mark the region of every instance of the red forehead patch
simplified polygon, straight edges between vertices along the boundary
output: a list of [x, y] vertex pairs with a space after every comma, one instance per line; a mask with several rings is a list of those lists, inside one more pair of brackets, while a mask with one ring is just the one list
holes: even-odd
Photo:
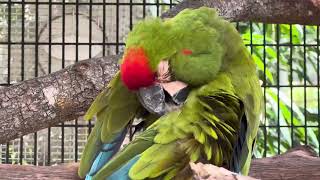
[[133, 90], [138, 90], [139, 88], [148, 86], [152, 85], [155, 79], [155, 73], [153, 73], [150, 67], [148, 62], [149, 62], [148, 58], [143, 49], [144, 48], [130, 48], [126, 54], [120, 68], [121, 79], [128, 89]]

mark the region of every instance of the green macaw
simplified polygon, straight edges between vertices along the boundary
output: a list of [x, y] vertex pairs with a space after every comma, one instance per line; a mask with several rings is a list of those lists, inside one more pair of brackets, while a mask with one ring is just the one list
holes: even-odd
[[[247, 175], [249, 170], [254, 145], [258, 129], [262, 106], [262, 93], [254, 62], [245, 47], [240, 36], [232, 24], [218, 16], [214, 9], [202, 7], [194, 10], [185, 9], [173, 18], [164, 20], [158, 18], [148, 19], [138, 23], [129, 34], [126, 43], [125, 53], [121, 61], [120, 71], [101, 94], [97, 97], [86, 114], [85, 119], [90, 119], [96, 116], [97, 121], [82, 155], [79, 171], [79, 176], [88, 179], [144, 179], [153, 178], [176, 179], [187, 179], [191, 176], [188, 172], [189, 162], [203, 162], [225, 167], [232, 171]], [[156, 86], [166, 87], [166, 83], [175, 82], [185, 83], [189, 91], [185, 100], [174, 108], [153, 108], [146, 103], [152, 96], [146, 98], [141, 95], [141, 91], [145, 91]], [[141, 118], [149, 120], [148, 127], [123, 149], [118, 151], [128, 128], [134, 118]], [[167, 62], [169, 67], [165, 73], [159, 73], [159, 67], [163, 62]]]

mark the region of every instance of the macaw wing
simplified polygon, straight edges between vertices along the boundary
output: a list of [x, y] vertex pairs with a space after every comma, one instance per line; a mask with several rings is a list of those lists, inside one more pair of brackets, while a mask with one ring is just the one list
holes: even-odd
[[91, 133], [82, 155], [78, 172], [79, 176], [83, 178], [88, 174], [95, 174], [119, 149], [124, 139], [128, 125], [135, 116], [139, 109], [140, 105], [135, 93], [130, 92], [121, 82], [119, 73], [117, 73], [105, 90], [102, 91], [97, 97], [88, 110], [85, 116], [86, 120], [92, 119], [95, 115], [96, 119], [96, 124]]
[[244, 116], [244, 109], [243, 104], [239, 98], [234, 94], [230, 80], [223, 79], [219, 82], [218, 80], [211, 83], [200, 89], [193, 90], [190, 94], [184, 105], [181, 109], [171, 112], [161, 117], [131, 143], [119, 153], [94, 176], [94, 179], [101, 179], [109, 177], [119, 177], [119, 173], [133, 179], [158, 178], [170, 179], [174, 177], [187, 178], [186, 170], [190, 161], [202, 161], [220, 166], [231, 166], [229, 162], [238, 163], [240, 162], [231, 159], [240, 155], [234, 152], [234, 148], [242, 146], [243, 137], [239, 138], [239, 134], [244, 134], [241, 132], [241, 121]]
[[109, 90], [111, 89], [118, 83], [120, 75], [119, 71], [115, 76], [109, 83], [106, 88], [101, 91], [90, 106], [86, 113], [84, 117], [85, 120], [91, 120], [96, 115], [107, 107], [110, 96], [109, 96], [111, 91]]
[[127, 145], [126, 145], [124, 149], [119, 152], [106, 164], [93, 176], [93, 179], [97, 179], [98, 180], [112, 177], [111, 179], [116, 177], [120, 179], [128, 179], [128, 172], [133, 164], [129, 162], [131, 161], [135, 161], [139, 159], [138, 156], [148, 148], [154, 144], [153, 140], [156, 133], [156, 131], [151, 129], [152, 130], [146, 130], [143, 132]]
[[169, 179], [176, 176], [180, 178], [185, 174], [185, 170], [190, 161], [202, 161], [220, 166], [231, 167], [231, 162], [239, 167], [241, 162], [232, 159], [237, 158], [243, 153], [234, 153], [235, 148], [241, 152], [246, 132], [245, 128], [242, 128], [241, 122], [244, 117], [244, 109], [242, 101], [235, 94], [231, 87], [225, 87], [225, 85], [232, 86], [230, 80], [221, 81], [224, 85], [219, 86], [219, 80], [211, 83], [197, 92], [195, 91], [191, 93], [182, 109], [171, 113], [160, 119], [148, 128], [157, 129], [157, 133], [154, 139], [155, 144], [144, 151], [130, 170], [129, 175], [132, 179], [136, 179], [153, 178], [161, 176]]

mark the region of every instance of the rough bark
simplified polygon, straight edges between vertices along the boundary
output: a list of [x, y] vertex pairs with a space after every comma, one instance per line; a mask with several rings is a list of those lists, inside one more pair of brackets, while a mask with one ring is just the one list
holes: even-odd
[[[108, 82], [117, 70], [116, 63], [118, 56], [109, 56], [109, 57], [87, 60], [65, 69], [49, 75], [20, 83], [12, 86], [0, 89], [0, 143], [3, 143], [23, 135], [43, 129], [61, 122], [71, 120], [82, 115], [97, 94]], [[214, 7], [218, 9], [221, 15], [231, 20], [251, 21], [258, 21], [272, 23], [278, 22], [285, 23], [316, 24], [320, 24], [320, 14], [319, 10], [320, 4], [320, 0], [223, 0], [186, 0], [164, 14], [162, 17], [170, 17], [185, 8], [194, 8], [202, 6]]]
[[109, 56], [109, 57], [86, 60], [64, 69], [46, 76], [30, 80], [8, 87], [0, 89], [0, 143], [5, 143], [6, 141], [14, 139], [20, 136], [40, 130], [64, 121], [72, 120], [84, 114], [90, 104], [98, 93], [109, 81], [118, 69], [117, 64], [118, 56]]
[[250, 170], [250, 176], [265, 180], [265, 179], [272, 180], [298, 180], [302, 179], [306, 180], [313, 179], [320, 179], [320, 173], [319, 169], [320, 165], [320, 159], [314, 151], [308, 146], [300, 146], [293, 149], [282, 155], [268, 158], [259, 159], [255, 159]]
[[71, 163], [71, 164], [52, 166], [42, 166], [22, 165], [0, 164], [0, 179], [5, 180], [29, 180], [31, 179], [36, 180], [34, 179], [41, 180], [78, 180], [79, 178], [77, 174], [78, 164], [76, 163]]
[[[318, 171], [320, 166], [320, 159], [308, 146], [302, 146], [301, 147], [295, 148], [282, 155], [269, 158], [255, 159], [253, 161], [249, 175], [254, 178], [266, 180], [279, 180], [277, 179], [288, 180], [313, 179], [320, 179], [320, 171]], [[65, 165], [49, 166], [43, 167], [20, 165], [0, 165], [0, 169], [1, 179], [39, 179], [43, 180], [48, 179], [79, 179], [77, 173], [78, 163], [72, 163]], [[193, 165], [194, 179], [199, 180], [252, 180], [253, 178], [236, 175], [224, 169], [209, 165], [197, 164]], [[210, 171], [211, 169], [215, 169], [215, 171]]]
[[219, 12], [220, 15], [231, 21], [249, 21], [270, 23], [293, 24], [318, 25], [320, 24], [320, 0], [184, 0], [183, 2], [177, 5], [172, 9], [166, 13], [163, 14], [162, 17], [171, 17], [186, 8], [195, 8], [205, 6], [216, 8]]

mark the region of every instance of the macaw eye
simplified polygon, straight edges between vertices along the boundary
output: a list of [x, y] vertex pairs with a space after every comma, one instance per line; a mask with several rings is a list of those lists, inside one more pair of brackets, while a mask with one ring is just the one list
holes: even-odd
[[187, 55], [191, 55], [193, 53], [192, 50], [188, 49], [183, 49], [182, 52], [182, 54]]

